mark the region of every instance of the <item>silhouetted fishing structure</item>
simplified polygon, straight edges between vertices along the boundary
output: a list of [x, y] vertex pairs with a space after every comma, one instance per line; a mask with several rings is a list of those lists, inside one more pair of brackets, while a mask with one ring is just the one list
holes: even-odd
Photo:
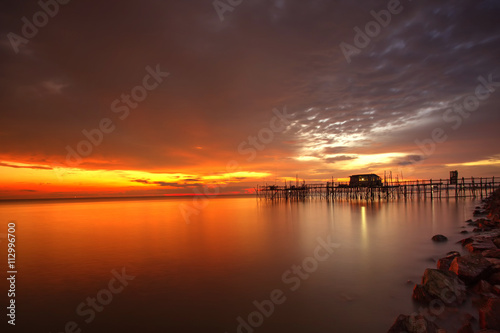
[[273, 185], [257, 186], [256, 193], [258, 198], [273, 200], [303, 200], [307, 198], [343, 199], [364, 200], [376, 200], [423, 199], [471, 197], [477, 197], [481, 198], [489, 196], [500, 184], [500, 177], [472, 177], [459, 179], [457, 171], [452, 171], [449, 179], [439, 179], [403, 181], [382, 180], [375, 174], [351, 176], [350, 183], [336, 182], [331, 182], [311, 184], [306, 184], [304, 180], [300, 185], [297, 179], [294, 185], [290, 183], [283, 186]]

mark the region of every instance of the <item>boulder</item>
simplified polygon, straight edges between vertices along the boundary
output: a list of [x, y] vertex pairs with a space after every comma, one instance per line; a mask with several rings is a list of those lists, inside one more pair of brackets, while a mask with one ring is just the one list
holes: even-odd
[[440, 331], [438, 326], [434, 323], [425, 318], [425, 316], [421, 315], [412, 316], [404, 315], [399, 315], [392, 326], [388, 331], [388, 333], [399, 333], [403, 332], [412, 333], [437, 333]]
[[500, 259], [496, 258], [494, 258], [486, 257], [485, 259], [489, 261], [492, 265], [490, 270], [491, 270], [492, 273], [495, 273], [500, 272]]
[[439, 234], [432, 236], [432, 240], [436, 242], [443, 242], [448, 240], [448, 238], [446, 236]]
[[481, 228], [477, 227], [479, 228], [475, 228], [474, 227], [473, 232], [477, 233], [481, 233], [491, 231], [492, 229], [488, 227]]
[[474, 333], [474, 331], [470, 322], [465, 324], [456, 332], [459, 333]]
[[497, 249], [496, 245], [493, 242], [490, 238], [486, 237], [473, 237], [473, 241], [466, 244], [465, 247], [469, 252], [474, 253], [482, 253], [483, 251]]
[[462, 304], [466, 298], [466, 287], [463, 281], [460, 280], [457, 275], [452, 272], [435, 269], [426, 269], [423, 276], [421, 284], [415, 285], [412, 297], [417, 301], [425, 303], [428, 303], [436, 299], [440, 300], [447, 305], [455, 305]]
[[452, 262], [456, 257], [460, 256], [460, 253], [455, 251], [451, 251], [453, 252], [449, 252], [446, 257], [439, 259], [437, 263], [437, 267], [438, 269], [448, 271]]
[[500, 273], [495, 273], [493, 274], [487, 278], [487, 281], [491, 284], [495, 286], [498, 285], [500, 285]]
[[480, 327], [483, 329], [491, 329], [500, 330], [500, 298], [490, 298], [483, 305], [479, 310], [479, 317]]
[[452, 262], [450, 266], [450, 271], [458, 275], [458, 277], [468, 284], [472, 284], [478, 281], [482, 278], [488, 275], [490, 267], [493, 265], [482, 256], [477, 254], [471, 254], [464, 256], [456, 257]]
[[474, 241], [473, 237], [470, 237], [463, 239], [458, 242], [459, 243], [463, 244], [461, 245], [464, 246], [468, 244], [473, 242]]
[[498, 238], [495, 238], [492, 240], [494, 244], [495, 244], [497, 248], [500, 248], [500, 237], [496, 237]]
[[472, 289], [472, 291], [482, 296], [482, 297], [486, 297], [490, 298], [492, 297], [496, 297], [496, 292], [494, 288], [491, 284], [484, 280], [480, 280]]
[[475, 211], [474, 209], [473, 215], [476, 216], [486, 214], [486, 211], [481, 209], [476, 209]]
[[483, 256], [487, 258], [495, 258], [500, 259], [500, 249], [496, 248], [498, 249], [493, 249], [487, 250], [483, 252], [482, 253]]

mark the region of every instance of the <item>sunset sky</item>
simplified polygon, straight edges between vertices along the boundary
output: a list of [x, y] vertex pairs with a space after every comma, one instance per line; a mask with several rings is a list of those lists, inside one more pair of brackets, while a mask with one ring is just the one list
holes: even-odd
[[74, 1], [26, 1], [4, 0], [0, 16], [0, 199], [193, 194], [204, 184], [223, 185], [221, 193], [246, 193], [259, 184], [298, 178], [311, 182], [346, 179], [351, 174], [391, 172], [405, 179], [448, 178], [450, 170], [458, 170], [460, 177], [500, 176], [500, 2], [495, 0], [448, 1], [290, 0], [244, 0], [234, 7], [225, 0], [215, 2], [211, 0]]

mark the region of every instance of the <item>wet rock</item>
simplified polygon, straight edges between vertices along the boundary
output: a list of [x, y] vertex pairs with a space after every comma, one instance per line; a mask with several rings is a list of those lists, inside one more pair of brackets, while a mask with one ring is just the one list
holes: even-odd
[[481, 219], [477, 220], [475, 225], [480, 228], [495, 228], [497, 227], [497, 223], [488, 219]]
[[495, 285], [500, 285], [500, 273], [495, 273], [493, 274], [487, 278], [487, 281], [491, 284], [497, 286]]
[[470, 322], [465, 324], [456, 332], [459, 333], [474, 333], [474, 331], [472, 327], [472, 325]]
[[496, 292], [494, 288], [491, 284], [484, 280], [480, 280], [472, 289], [472, 291], [484, 297], [489, 297], [487, 298], [495, 297]]
[[461, 255], [459, 254], [461, 253], [454, 251], [450, 252], [449, 252], [446, 257], [439, 259], [437, 263], [437, 268], [441, 270], [445, 270], [445, 271], [449, 270], [451, 264], [454, 259], [455, 258]]
[[490, 298], [479, 310], [479, 321], [481, 329], [491, 329], [500, 330], [500, 298]]
[[457, 275], [452, 272], [435, 269], [426, 269], [422, 278], [422, 283], [414, 286], [412, 298], [419, 302], [428, 303], [436, 299], [443, 301], [444, 304], [451, 305], [457, 305], [463, 303], [466, 298], [466, 288], [464, 283], [459, 279]]
[[486, 237], [474, 237], [472, 242], [466, 243], [465, 247], [469, 252], [476, 253], [480, 253], [484, 251], [489, 250], [497, 249], [496, 245], [493, 242], [490, 238]]
[[446, 236], [439, 234], [432, 236], [432, 240], [436, 242], [443, 242], [448, 240], [448, 238]]
[[473, 242], [474, 240], [474, 238], [473, 237], [469, 237], [464, 239], [463, 239], [458, 242], [459, 243], [463, 244], [461, 245], [464, 246], [468, 244]]
[[440, 332], [439, 327], [434, 323], [425, 318], [423, 315], [412, 316], [404, 315], [399, 315], [392, 326], [388, 331], [388, 333], [399, 333], [403, 332], [412, 333], [436, 333]]
[[500, 249], [489, 249], [491, 250], [487, 250], [483, 252], [482, 251], [482, 255], [487, 258], [496, 258], [500, 259]]
[[482, 232], [487, 232], [492, 230], [491, 228], [487, 227], [482, 228], [476, 227], [478, 228], [474, 228], [473, 231], [473, 232], [477, 233]]
[[492, 264], [482, 256], [477, 254], [469, 254], [471, 255], [457, 257], [453, 260], [450, 266], [450, 271], [458, 275], [458, 277], [468, 284], [472, 284], [478, 281], [489, 273], [489, 269]]
[[475, 211], [474, 209], [473, 215], [476, 216], [486, 214], [486, 211], [482, 209], [476, 209]]
[[500, 238], [498, 237], [496, 238], [495, 238], [492, 240], [494, 244], [495, 244], [497, 248], [500, 248]]
[[489, 261], [492, 265], [490, 270], [494, 273], [500, 272], [500, 259], [496, 258], [492, 258], [486, 257], [485, 259]]

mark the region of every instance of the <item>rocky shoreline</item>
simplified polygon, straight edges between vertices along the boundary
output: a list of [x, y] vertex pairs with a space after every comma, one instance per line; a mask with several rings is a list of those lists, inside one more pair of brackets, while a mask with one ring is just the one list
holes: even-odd
[[[497, 189], [491, 196], [484, 200], [482, 207], [476, 207], [474, 214], [475, 220], [466, 220], [466, 225], [473, 228], [474, 235], [460, 240], [464, 254], [456, 251], [449, 252], [446, 256], [438, 260], [436, 269], [429, 268], [425, 270], [421, 283], [414, 286], [412, 298], [420, 307], [419, 311], [408, 315], [400, 314], [387, 333], [449, 333], [453, 332], [462, 333], [472, 333], [476, 332], [491, 333], [500, 333], [500, 189]], [[431, 240], [436, 242], [447, 241], [445, 235], [434, 235]], [[463, 234], [469, 233], [464, 226]], [[440, 327], [437, 323], [446, 323]]]

